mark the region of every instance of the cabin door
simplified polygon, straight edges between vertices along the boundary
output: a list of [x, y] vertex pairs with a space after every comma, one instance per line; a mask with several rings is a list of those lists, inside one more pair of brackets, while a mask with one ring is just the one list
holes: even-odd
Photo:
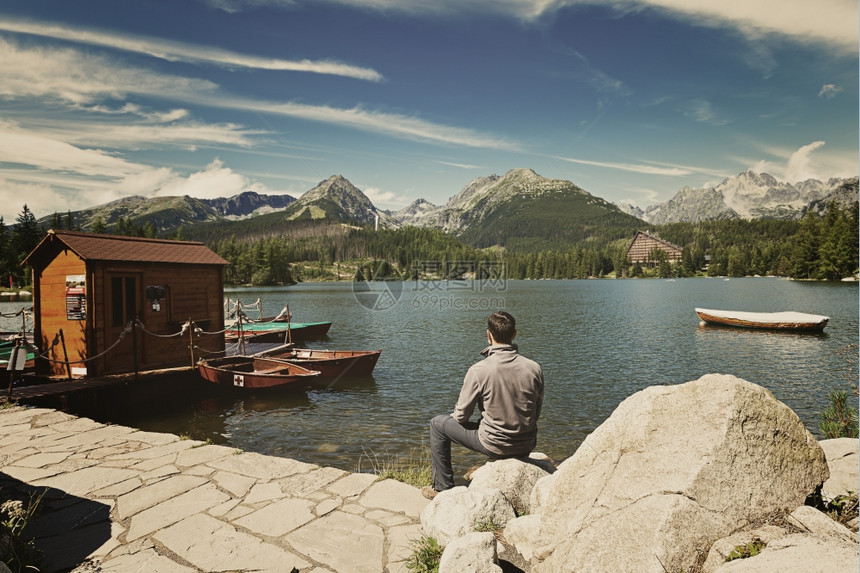
[[[105, 348], [109, 347], [117, 341], [129, 324], [134, 322], [140, 315], [142, 306], [141, 278], [139, 274], [123, 274], [109, 274], [108, 281], [108, 335]], [[143, 354], [143, 340], [139, 330], [132, 329], [123, 336], [123, 340], [105, 356], [106, 372], [134, 372], [136, 366], [140, 366]]]

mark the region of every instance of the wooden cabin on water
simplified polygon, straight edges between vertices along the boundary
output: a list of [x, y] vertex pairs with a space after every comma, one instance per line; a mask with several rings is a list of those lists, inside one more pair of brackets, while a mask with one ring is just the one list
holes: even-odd
[[666, 254], [666, 260], [671, 263], [676, 263], [682, 259], [682, 248], [675, 245], [656, 236], [644, 231], [637, 231], [635, 236], [627, 251], [627, 256], [632, 264], [641, 264], [645, 266], [657, 266], [658, 260], [655, 255], [654, 251], [659, 250]]
[[[34, 292], [34, 339], [41, 352], [50, 349], [49, 360], [36, 360], [36, 369], [39, 374], [94, 376], [191, 365], [190, 336], [174, 336], [189, 319], [205, 331], [222, 331], [224, 322], [223, 295], [223, 269], [229, 263], [201, 243], [51, 230], [23, 262], [32, 268]], [[220, 334], [195, 338], [195, 344], [209, 351], [224, 350], [224, 336]], [[127, 325], [137, 319], [144, 327], [127, 330]], [[68, 370], [63, 360], [74, 362]]]

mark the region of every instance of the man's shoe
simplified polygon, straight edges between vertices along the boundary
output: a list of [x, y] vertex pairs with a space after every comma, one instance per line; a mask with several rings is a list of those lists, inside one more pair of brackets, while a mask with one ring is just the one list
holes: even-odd
[[421, 490], [422, 495], [429, 500], [433, 500], [437, 496], [439, 492], [438, 492], [431, 486], [424, 486]]

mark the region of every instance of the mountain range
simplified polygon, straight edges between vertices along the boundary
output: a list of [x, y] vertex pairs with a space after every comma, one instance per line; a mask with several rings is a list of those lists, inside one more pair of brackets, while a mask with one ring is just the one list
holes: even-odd
[[589, 239], [598, 228], [600, 235], [609, 239], [627, 237], [641, 222], [634, 217], [621, 211], [617, 206], [587, 192], [569, 181], [544, 178], [530, 169], [513, 169], [503, 176], [494, 175], [475, 179], [441, 206], [435, 206], [420, 198], [404, 209], [391, 214], [397, 223], [443, 230], [476, 247], [503, 246], [511, 248], [548, 248]]
[[[74, 221], [84, 230], [89, 230], [98, 218], [109, 227], [123, 217], [139, 227], [150, 222], [163, 234], [205, 223], [234, 230], [254, 220], [265, 221], [269, 230], [286, 221], [336, 221], [361, 225], [374, 224], [381, 228], [396, 228], [405, 225], [442, 230], [475, 247], [503, 246], [509, 248], [538, 249], [554, 248], [600, 237], [602, 241], [625, 238], [644, 225], [745, 218], [797, 219], [810, 211], [822, 213], [831, 200], [848, 206], [858, 201], [858, 178], [803, 181], [793, 184], [781, 182], [769, 174], [747, 171], [710, 188], [684, 188], [668, 201], [642, 209], [632, 205], [616, 205], [589, 193], [569, 181], [544, 178], [530, 169], [519, 168], [502, 175], [491, 175], [473, 180], [440, 207], [420, 198], [397, 212], [378, 210], [366, 195], [341, 175], [331, 176], [297, 198], [287, 195], [263, 195], [249, 190], [233, 197], [204, 200], [187, 196], [146, 198], [134, 196], [73, 213]], [[45, 217], [39, 221], [48, 225], [52, 217]]]
[[715, 187], [693, 189], [685, 186], [671, 200], [650, 206], [644, 210], [629, 204], [619, 206], [626, 212], [651, 224], [661, 224], [681, 222], [694, 222], [725, 219], [800, 219], [810, 210], [821, 213], [830, 201], [835, 201], [841, 205], [848, 205], [858, 201], [858, 178], [841, 179], [832, 178], [825, 182], [812, 179], [793, 184], [779, 181], [769, 174], [746, 171], [733, 178], [728, 178]]

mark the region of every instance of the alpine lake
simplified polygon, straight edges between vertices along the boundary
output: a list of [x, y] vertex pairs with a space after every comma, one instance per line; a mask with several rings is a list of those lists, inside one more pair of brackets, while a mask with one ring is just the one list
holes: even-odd
[[[600, 425], [624, 399], [647, 386], [685, 383], [710, 373], [731, 374], [765, 387], [796, 412], [810, 432], [820, 440], [819, 415], [828, 405], [831, 390], [846, 390], [856, 406], [852, 385], [857, 385], [858, 283], [798, 282], [775, 278], [697, 278], [693, 279], [591, 280], [473, 280], [349, 283], [303, 283], [288, 287], [227, 289], [224, 296], [243, 302], [251, 319], [257, 316], [256, 300], [262, 302], [262, 316], [275, 316], [288, 304], [294, 322], [333, 322], [326, 338], [300, 343], [300, 347], [351, 350], [383, 350], [372, 376], [321, 381], [308, 386], [253, 391], [240, 388], [224, 390], [205, 382], [159, 400], [157, 407], [106, 407], [97, 417], [100, 421], [171, 433], [240, 449], [354, 471], [370, 471], [398, 460], [416, 460], [428, 443], [428, 421], [433, 415], [452, 412], [467, 367], [482, 358], [479, 353], [486, 345], [486, 319], [493, 310], [506, 310], [516, 317], [520, 352], [543, 365], [545, 393], [537, 448], [559, 462], [572, 454], [587, 435]], [[700, 325], [695, 307], [763, 312], [792, 310], [831, 317], [823, 333], [774, 332]], [[452, 454], [457, 476], [482, 458], [455, 445]]]

